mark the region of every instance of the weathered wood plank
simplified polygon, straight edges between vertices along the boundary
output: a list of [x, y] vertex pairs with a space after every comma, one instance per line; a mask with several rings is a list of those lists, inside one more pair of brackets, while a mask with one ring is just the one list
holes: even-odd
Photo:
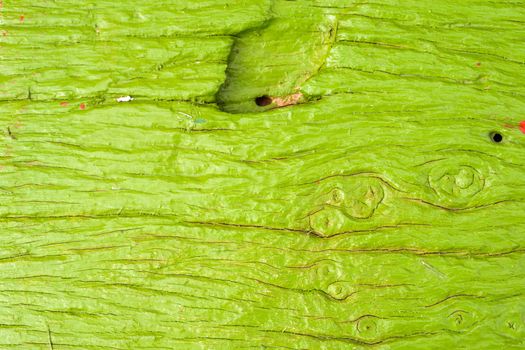
[[[525, 27], [525, 5], [519, 2], [473, 1], [451, 4], [444, 1], [385, 1], [374, 3], [330, 1], [160, 1], [34, 2], [20, 0], [2, 2], [0, 26], [0, 206], [0, 347], [27, 349], [180, 349], [283, 348], [299, 349], [396, 348], [524, 348], [525, 332], [525, 235], [524, 135], [518, 124], [525, 119]], [[320, 70], [301, 83], [302, 104], [255, 113], [231, 114], [219, 110], [215, 98], [227, 76], [230, 50], [245, 31], [272, 30], [267, 21], [286, 20], [289, 13], [336, 18], [336, 37]], [[254, 51], [253, 63], [262, 69], [276, 62]], [[269, 33], [261, 44], [272, 46], [279, 33]], [[254, 82], [260, 71], [248, 70], [242, 78]], [[491, 141], [491, 131], [504, 135], [501, 144]], [[119, 104], [115, 98], [129, 95], [135, 100]]]

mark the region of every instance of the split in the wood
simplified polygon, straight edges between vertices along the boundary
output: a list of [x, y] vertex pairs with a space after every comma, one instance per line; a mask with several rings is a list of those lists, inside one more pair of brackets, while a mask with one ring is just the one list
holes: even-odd
[[260, 107], [265, 107], [269, 106], [274, 107], [283, 107], [297, 104], [305, 100], [304, 95], [299, 92], [293, 94], [281, 97], [271, 97], [266, 95], [258, 97], [255, 100], [256, 105]]

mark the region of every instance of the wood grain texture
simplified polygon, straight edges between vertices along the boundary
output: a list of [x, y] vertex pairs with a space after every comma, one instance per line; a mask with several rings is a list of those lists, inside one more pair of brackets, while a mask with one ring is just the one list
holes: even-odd
[[[525, 119], [525, 3], [518, 1], [398, 1], [362, 2], [328, 0], [296, 1], [200, 0], [158, 1], [53, 1], [3, 0], [0, 12], [0, 251], [0, 349], [430, 349], [521, 349], [525, 347], [525, 136], [518, 124]], [[241, 32], [269, 29], [263, 25], [273, 17], [285, 22], [287, 11], [337, 19], [337, 34], [321, 67], [299, 86], [306, 99], [298, 105], [233, 115], [219, 109], [216, 97], [227, 77], [229, 56]], [[504, 135], [501, 143], [492, 142], [489, 135], [495, 131]], [[115, 98], [130, 95], [134, 101], [119, 104]], [[263, 68], [272, 63], [254, 55]]]

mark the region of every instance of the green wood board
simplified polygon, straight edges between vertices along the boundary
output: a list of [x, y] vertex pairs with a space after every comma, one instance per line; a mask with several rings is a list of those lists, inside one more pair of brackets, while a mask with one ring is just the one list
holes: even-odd
[[[418, 1], [266, 0], [54, 1], [2, 0], [0, 12], [0, 349], [524, 349], [525, 345], [525, 5], [524, 1]], [[271, 104], [258, 107], [255, 100], [263, 95]]]

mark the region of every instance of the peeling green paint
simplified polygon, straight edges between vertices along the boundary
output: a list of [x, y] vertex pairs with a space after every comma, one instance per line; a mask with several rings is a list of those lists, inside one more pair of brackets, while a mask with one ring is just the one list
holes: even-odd
[[[320, 13], [319, 9], [303, 6], [299, 3], [293, 3], [295, 7], [287, 6], [277, 6], [273, 9], [274, 17], [255, 28], [250, 29], [237, 35], [229, 57], [225, 81], [219, 90], [217, 97], [218, 104], [223, 110], [231, 113], [254, 112], [259, 112], [277, 107], [275, 103], [263, 107], [256, 105], [255, 98], [262, 96], [271, 96], [274, 100], [296, 94], [300, 100], [306, 100], [301, 91], [301, 86], [310, 78], [317, 73], [326, 60], [336, 36], [337, 28], [337, 22], [336, 17]], [[294, 104], [298, 101], [288, 104]]]

